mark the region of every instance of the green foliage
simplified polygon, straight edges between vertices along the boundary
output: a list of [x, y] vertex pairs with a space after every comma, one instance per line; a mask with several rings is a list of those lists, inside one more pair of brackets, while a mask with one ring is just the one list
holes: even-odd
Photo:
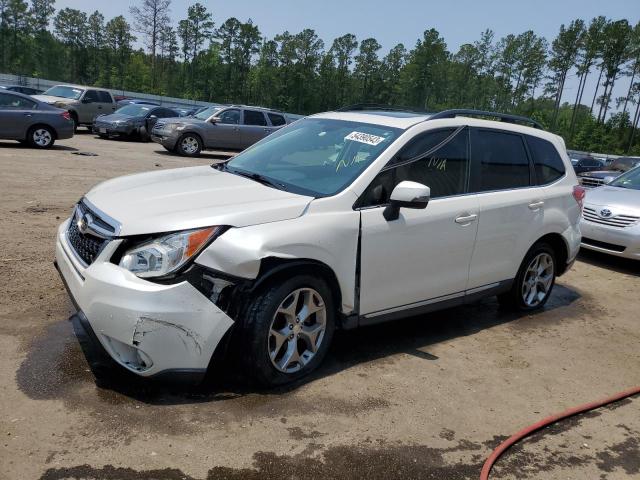
[[[130, 10], [132, 25], [121, 15], [107, 21], [98, 10], [90, 14], [67, 7], [55, 13], [54, 0], [0, 0], [0, 71], [85, 84], [216, 102], [256, 104], [306, 114], [360, 102], [400, 105], [432, 111], [450, 108], [472, 108], [516, 113], [533, 117], [564, 138], [570, 148], [617, 153], [640, 153], [640, 137], [637, 133], [640, 116], [640, 23], [632, 27], [627, 20], [611, 20], [601, 16], [586, 22], [579, 18], [560, 28], [556, 37], [548, 41], [531, 30], [497, 39], [491, 30], [482, 31], [478, 40], [451, 52], [438, 30], [428, 27], [410, 50], [400, 43], [386, 52], [374, 37], [359, 40], [349, 32], [326, 45], [313, 29], [282, 33], [266, 39], [252, 20], [243, 21], [232, 17], [217, 25], [204, 3], [193, 3], [174, 24], [170, 17], [170, 0], [137, 0]], [[568, 76], [579, 78], [571, 103], [562, 103]], [[611, 99], [615, 83], [624, 82], [626, 95]], [[596, 91], [584, 92], [588, 79], [598, 78]]]

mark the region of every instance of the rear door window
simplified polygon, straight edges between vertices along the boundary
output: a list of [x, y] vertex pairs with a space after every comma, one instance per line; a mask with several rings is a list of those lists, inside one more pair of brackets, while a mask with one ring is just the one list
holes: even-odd
[[530, 186], [530, 166], [522, 135], [499, 131], [480, 129], [475, 128], [472, 132], [472, 157], [476, 174], [475, 184], [475, 190], [479, 192], [512, 189]]
[[112, 98], [109, 92], [103, 91], [97, 91], [99, 102], [106, 103], [112, 103]]
[[[565, 168], [564, 163], [558, 152], [551, 142], [537, 137], [527, 135], [526, 139], [534, 164], [535, 177], [537, 185], [545, 185], [553, 182], [562, 177], [565, 173]], [[584, 166], [593, 166], [591, 160], [586, 160]]]
[[0, 109], [36, 109], [36, 103], [32, 101], [17, 95], [13, 95], [4, 93], [0, 93]]
[[266, 119], [263, 112], [250, 110], [244, 110], [244, 119], [243, 121], [244, 125], [263, 126], [267, 126]]
[[271, 122], [272, 126], [280, 126], [285, 125], [286, 122], [283, 116], [278, 114], [271, 113], [267, 113], [268, 117]]

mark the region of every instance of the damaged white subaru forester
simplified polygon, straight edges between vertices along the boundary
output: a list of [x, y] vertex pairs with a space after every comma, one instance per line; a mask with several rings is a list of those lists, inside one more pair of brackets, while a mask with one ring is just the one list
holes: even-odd
[[485, 296], [498, 295], [501, 300], [525, 311], [542, 307], [550, 296], [556, 276], [568, 270], [580, 246], [579, 222], [584, 192], [578, 183], [561, 138], [542, 130], [533, 120], [495, 113], [453, 110], [432, 115], [359, 107], [311, 116], [287, 126], [223, 164], [130, 175], [101, 183], [79, 200], [72, 217], [59, 226], [55, 262], [77, 308], [75, 318], [116, 363], [141, 376], [184, 375], [202, 377], [215, 355], [230, 342], [241, 347], [245, 370], [265, 386], [294, 381], [314, 370], [325, 357], [335, 330], [353, 328], [466, 303]]

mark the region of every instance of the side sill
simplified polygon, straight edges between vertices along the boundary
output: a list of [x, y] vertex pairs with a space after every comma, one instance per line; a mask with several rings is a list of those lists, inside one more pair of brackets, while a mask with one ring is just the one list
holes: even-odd
[[442, 300], [438, 300], [417, 306], [407, 306], [407, 308], [386, 313], [382, 313], [358, 316], [358, 326], [368, 326], [418, 315], [426, 314], [432, 312], [466, 304], [473, 303], [483, 298], [501, 294], [509, 291], [513, 284], [514, 279], [510, 279], [485, 286], [469, 290], [463, 295], [452, 298], [450, 297]]

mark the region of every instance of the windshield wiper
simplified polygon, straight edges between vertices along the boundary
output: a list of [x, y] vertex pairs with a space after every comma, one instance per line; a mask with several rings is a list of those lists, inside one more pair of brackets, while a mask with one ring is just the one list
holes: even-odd
[[257, 173], [245, 171], [236, 169], [232, 170], [228, 168], [225, 163], [225, 169], [231, 173], [235, 174], [251, 179], [260, 183], [280, 190], [284, 190], [284, 185], [280, 183], [275, 182], [267, 177]]

